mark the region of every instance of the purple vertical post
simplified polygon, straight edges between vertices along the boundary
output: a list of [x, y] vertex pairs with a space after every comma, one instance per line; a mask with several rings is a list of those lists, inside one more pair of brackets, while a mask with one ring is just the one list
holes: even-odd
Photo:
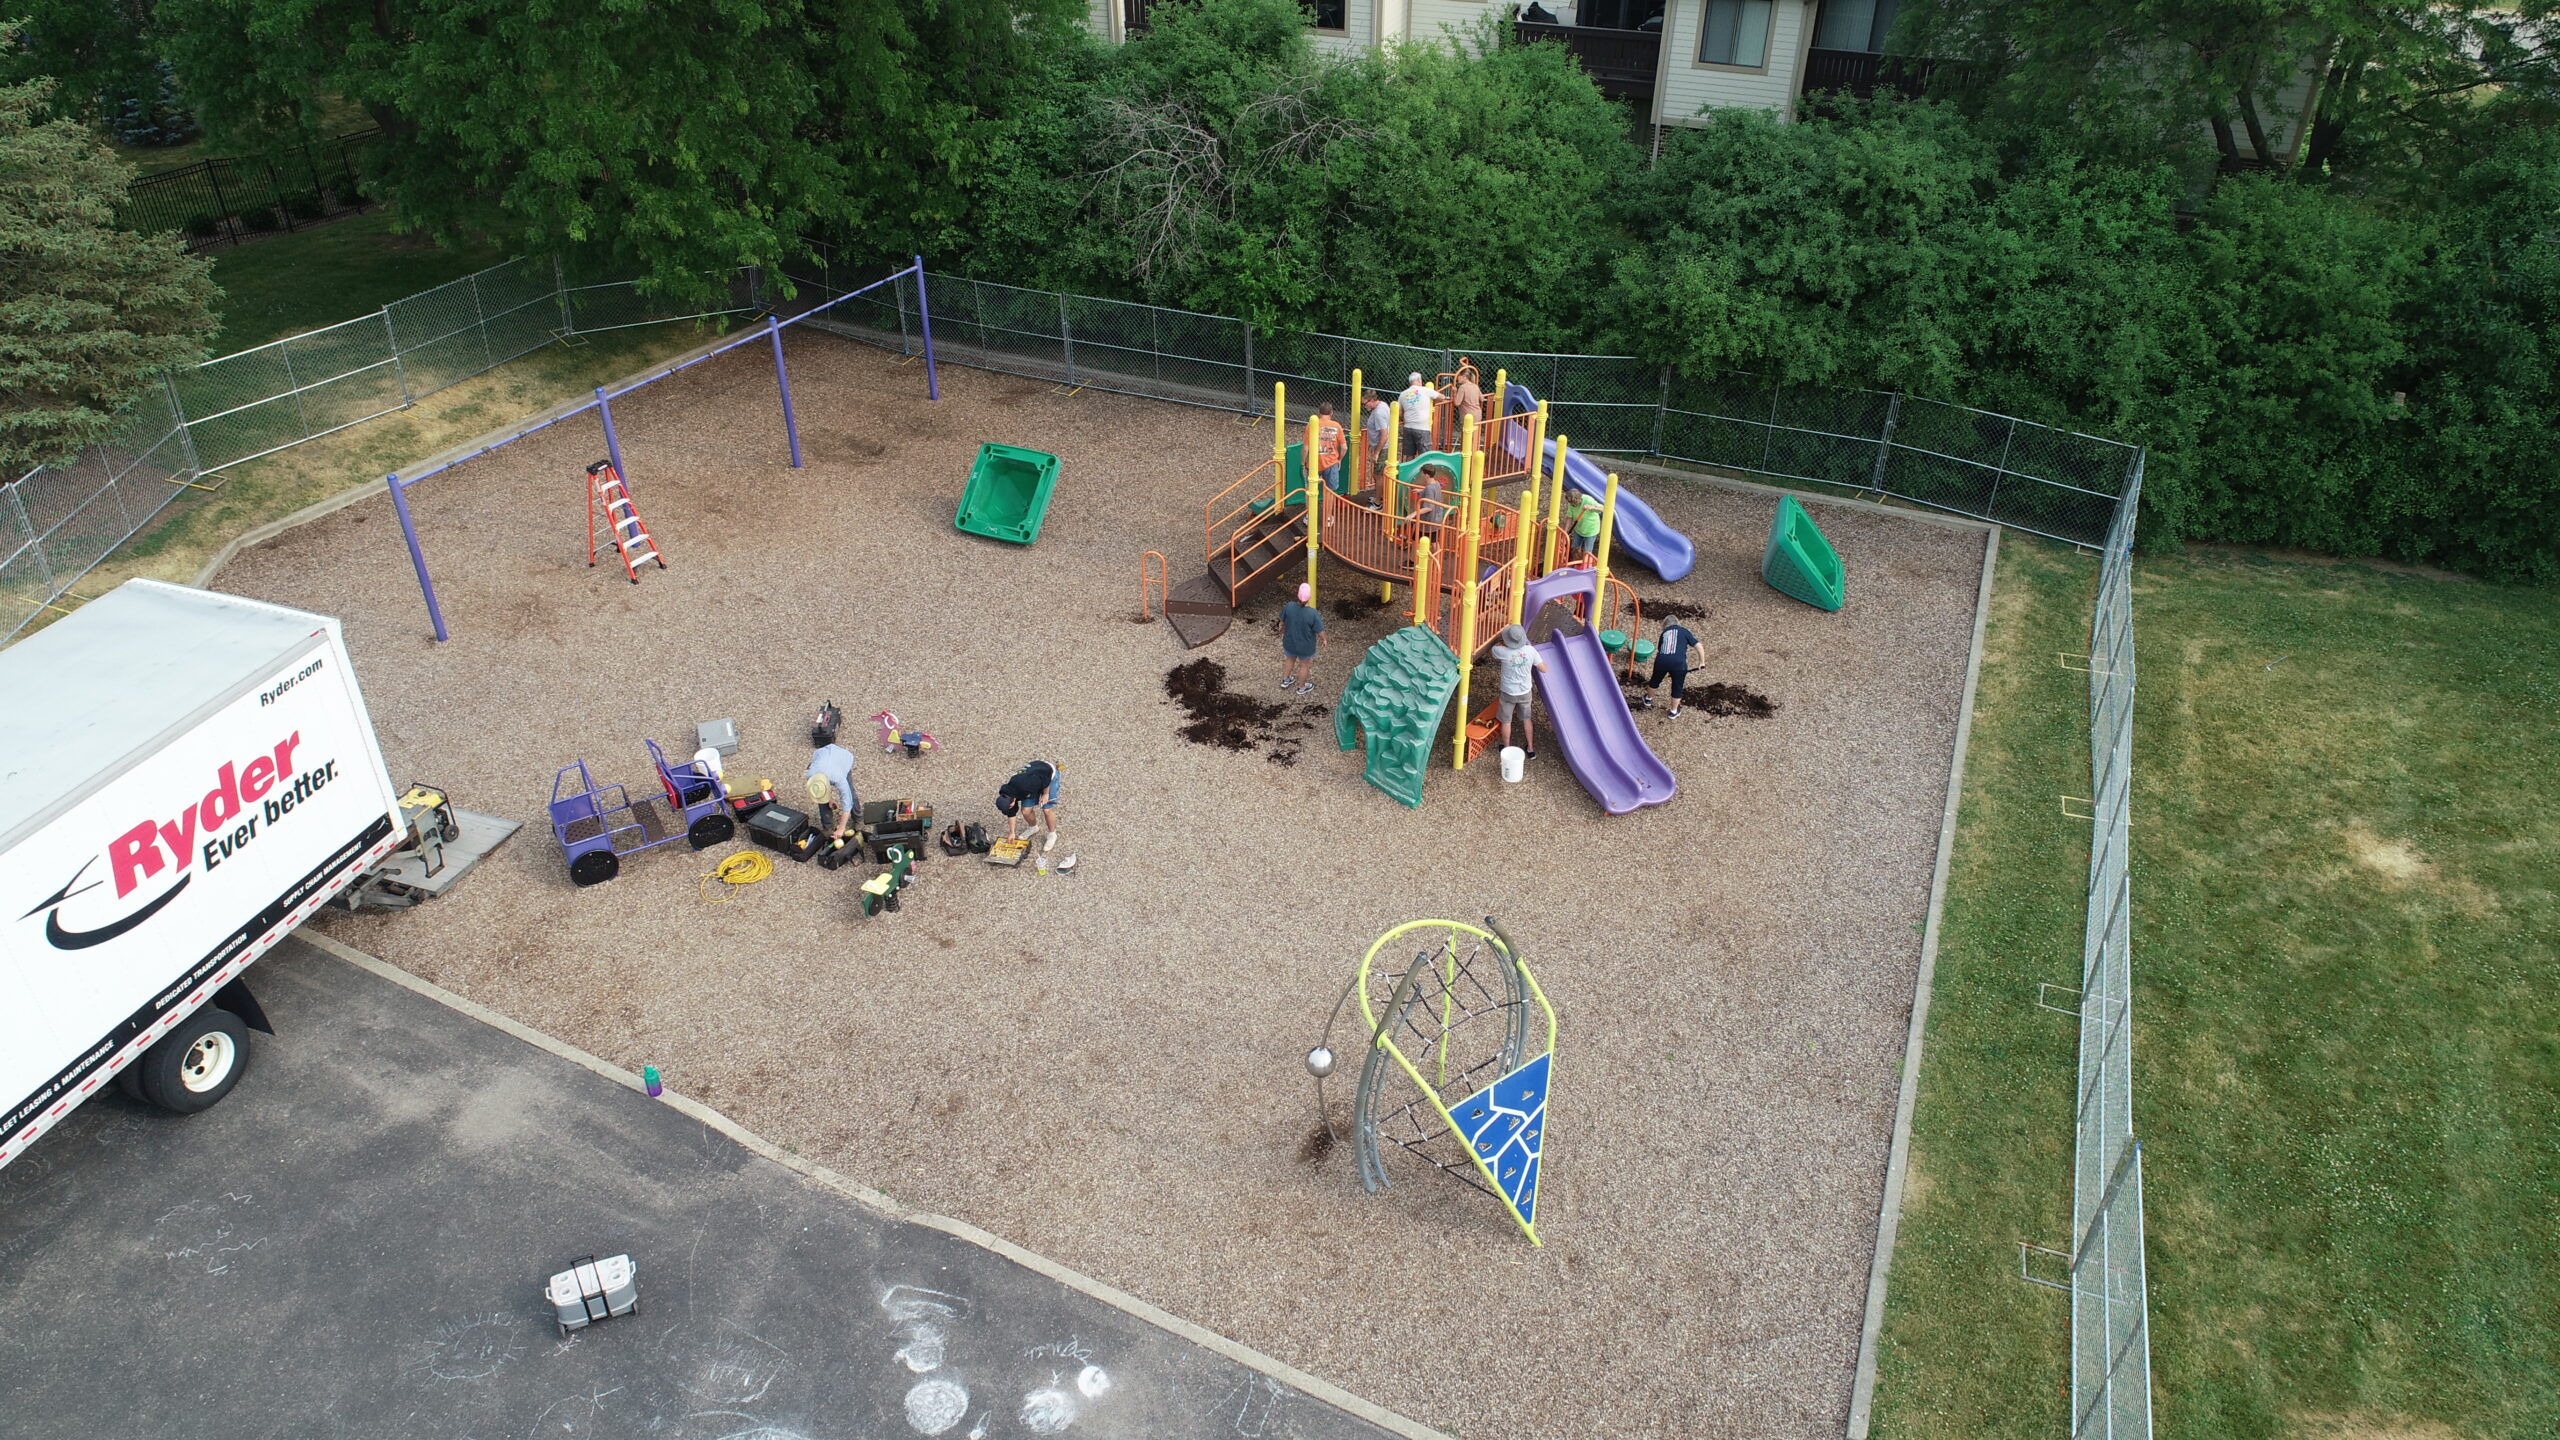
[[791, 458], [791, 468], [803, 468], [802, 452], [797, 432], [792, 398], [783, 349], [778, 318], [769, 314], [768, 323]]
[[604, 387], [597, 387], [595, 391], [603, 432], [608, 448], [608, 457], [617, 475], [622, 477], [627, 491], [629, 487], [629, 478], [624, 466], [610, 409], [608, 396]]
[[436, 640], [441, 643], [449, 638], [446, 625], [405, 496], [405, 484], [395, 472], [385, 477], [432, 623]]
[[921, 255], [916, 255], [912, 268], [916, 279], [919, 317], [923, 340], [923, 351], [927, 367], [929, 400], [938, 401], [938, 382], [927, 301], [925, 272]]

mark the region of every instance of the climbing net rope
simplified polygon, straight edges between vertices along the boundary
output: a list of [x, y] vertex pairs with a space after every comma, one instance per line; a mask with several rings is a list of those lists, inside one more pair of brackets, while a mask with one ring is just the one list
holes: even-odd
[[1391, 1185], [1380, 1151], [1381, 1140], [1482, 1192], [1501, 1200], [1465, 1139], [1452, 1127], [1451, 1107], [1553, 1046], [1553, 1012], [1509, 943], [1488, 918], [1484, 927], [1446, 920], [1409, 921], [1379, 939], [1364, 958], [1354, 984], [1359, 994], [1367, 1053], [1354, 1102], [1353, 1139], [1363, 1186], [1374, 1193]]

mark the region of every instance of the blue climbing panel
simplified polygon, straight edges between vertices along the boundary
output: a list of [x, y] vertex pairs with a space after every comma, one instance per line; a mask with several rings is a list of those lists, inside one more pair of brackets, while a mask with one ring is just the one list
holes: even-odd
[[1551, 1053], [1539, 1057], [1497, 1079], [1491, 1085], [1451, 1107], [1451, 1113], [1477, 1160], [1485, 1166], [1524, 1227], [1535, 1228], [1538, 1171], [1548, 1086]]

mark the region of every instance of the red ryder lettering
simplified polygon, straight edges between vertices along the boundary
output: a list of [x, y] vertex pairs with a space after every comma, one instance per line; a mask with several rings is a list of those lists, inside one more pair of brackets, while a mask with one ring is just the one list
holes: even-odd
[[234, 855], [258, 836], [262, 824], [272, 826], [337, 777], [335, 760], [300, 774], [294, 772], [293, 755], [303, 739], [297, 730], [262, 755], [221, 764], [213, 788], [170, 821], [146, 819], [107, 845], [117, 896], [126, 897], [144, 880], [157, 876], [165, 869], [186, 870], [201, 849], [205, 867], [210, 870]]

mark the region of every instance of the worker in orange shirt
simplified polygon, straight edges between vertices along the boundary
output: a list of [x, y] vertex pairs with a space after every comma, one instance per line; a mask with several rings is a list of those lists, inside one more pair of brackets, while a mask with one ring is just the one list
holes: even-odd
[[1335, 494], [1345, 493], [1342, 471], [1348, 435], [1335, 417], [1331, 403], [1327, 401], [1318, 404], [1316, 427], [1317, 468], [1323, 485]]

